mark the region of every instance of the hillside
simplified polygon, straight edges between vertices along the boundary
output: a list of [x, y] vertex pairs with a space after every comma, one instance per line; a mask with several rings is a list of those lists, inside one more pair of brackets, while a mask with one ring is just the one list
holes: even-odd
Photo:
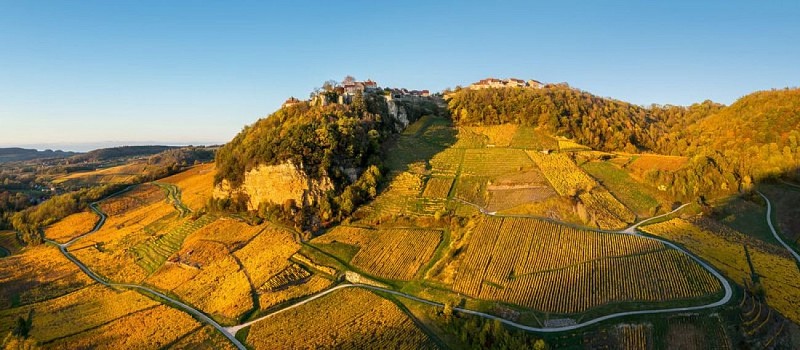
[[[230, 142], [220, 149], [216, 156], [217, 174], [215, 178], [217, 206], [257, 211], [264, 217], [275, 215], [296, 217], [296, 225], [306, 225], [329, 221], [350, 214], [358, 205], [375, 196], [382, 169], [383, 144], [395, 134], [424, 114], [435, 113], [437, 106], [432, 99], [414, 96], [394, 98], [380, 90], [363, 90], [350, 94], [340, 87], [322, 92], [312, 101], [293, 101], [271, 115], [247, 127]], [[306, 207], [301, 216], [294, 216], [294, 210]]]
[[54, 151], [49, 149], [47, 150], [41, 151], [34, 149], [29, 149], [14, 147], [10, 148], [0, 148], [0, 163], [31, 160], [49, 158], [64, 158], [72, 156], [76, 154], [75, 152], [67, 152], [59, 150]]

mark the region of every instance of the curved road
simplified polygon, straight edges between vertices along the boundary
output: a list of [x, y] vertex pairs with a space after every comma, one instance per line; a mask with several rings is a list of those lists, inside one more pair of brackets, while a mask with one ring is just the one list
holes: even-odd
[[[97, 202], [90, 203], [90, 208], [101, 218], [92, 230], [77, 237], [63, 244], [47, 239], [44, 241], [58, 246], [62, 254], [81, 269], [89, 277], [101, 284], [110, 287], [117, 287], [140, 290], [153, 294], [177, 306], [184, 311], [189, 313], [204, 322], [212, 326], [218, 330], [240, 350], [246, 350], [245, 346], [222, 326], [212, 319], [200, 311], [178, 300], [159, 292], [149, 288], [134, 284], [114, 283], [108, 282], [96, 274], [71, 254], [68, 252], [67, 248], [78, 240], [86, 236], [99, 230], [105, 222], [107, 217], [97, 206]], [[107, 197], [108, 198], [117, 195], [129, 189], [131, 187]]]
[[769, 227], [775, 239], [788, 250], [800, 264], [800, 255], [795, 251], [786, 243], [782, 239], [778, 234], [775, 229], [772, 222], [771, 217], [771, 213], [772, 209], [770, 200], [762, 193], [759, 191], [755, 191], [767, 202], [767, 207], [766, 220]]
[[[581, 323], [565, 326], [544, 328], [524, 325], [500, 317], [477, 311], [456, 307], [452, 309], [463, 313], [499, 321], [509, 326], [528, 331], [550, 333], [574, 330], [607, 320], [627, 316], [692, 311], [717, 307], [725, 304], [732, 298], [732, 288], [729, 282], [718, 272], [712, 267], [692, 254], [672, 243], [664, 240], [639, 234], [635, 229], [643, 224], [675, 213], [690, 204], [687, 203], [668, 213], [644, 220], [624, 230], [611, 232], [633, 235], [647, 239], [658, 241], [689, 256], [718, 279], [721, 283], [725, 292], [724, 296], [719, 300], [709, 304], [696, 306], [649, 310], [641, 310], [615, 313], [595, 318]], [[339, 289], [356, 287], [389, 293], [400, 297], [431, 305], [440, 307], [444, 304], [389, 289], [369, 285], [348, 283], [337, 286], [319, 293], [309, 298], [246, 323], [225, 328], [228, 332], [235, 335], [241, 329], [278, 314], [322, 297]], [[494, 212], [485, 214], [495, 216]]]

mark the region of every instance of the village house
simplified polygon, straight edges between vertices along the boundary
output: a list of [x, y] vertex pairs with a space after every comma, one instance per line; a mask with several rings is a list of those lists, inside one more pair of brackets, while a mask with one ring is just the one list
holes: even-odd
[[470, 85], [469, 88], [473, 90], [476, 90], [488, 88], [505, 88], [509, 87], [530, 88], [538, 89], [543, 87], [544, 85], [540, 82], [531, 79], [526, 81], [521, 79], [513, 78], [505, 79], [487, 78], [479, 81]]

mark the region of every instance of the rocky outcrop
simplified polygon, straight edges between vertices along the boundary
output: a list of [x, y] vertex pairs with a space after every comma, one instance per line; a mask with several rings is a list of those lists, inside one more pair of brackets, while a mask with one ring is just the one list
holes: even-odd
[[410, 123], [406, 109], [398, 101], [394, 100], [388, 100], [387, 103], [389, 115], [392, 117], [395, 122], [395, 127], [396, 131], [400, 132], [406, 128]]
[[294, 200], [297, 205], [312, 205], [329, 190], [333, 189], [333, 184], [327, 177], [320, 180], [311, 179], [303, 169], [288, 162], [283, 164], [273, 165], [261, 165], [246, 172], [241, 186], [233, 188], [227, 180], [223, 180], [214, 190], [214, 198], [226, 198], [238, 193], [246, 194], [249, 199], [248, 204], [248, 210], [256, 210], [261, 203], [274, 204], [282, 204], [289, 200]]

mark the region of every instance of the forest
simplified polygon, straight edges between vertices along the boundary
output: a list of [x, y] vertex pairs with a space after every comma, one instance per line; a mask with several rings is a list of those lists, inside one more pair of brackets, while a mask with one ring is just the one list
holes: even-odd
[[728, 107], [708, 100], [687, 107], [653, 105], [645, 107], [617, 100], [597, 96], [563, 84], [553, 84], [541, 89], [509, 88], [473, 90], [459, 89], [447, 95], [452, 118], [459, 125], [493, 125], [509, 123], [538, 127], [555, 135], [571, 139], [597, 150], [633, 153], [652, 153], [687, 156], [691, 159], [688, 166], [674, 172], [653, 170], [645, 174], [646, 178], [668, 183], [676, 198], [693, 199], [721, 195], [749, 189], [753, 183], [769, 177], [788, 174], [796, 176], [800, 158], [800, 89], [787, 89], [756, 92], [743, 97]]

